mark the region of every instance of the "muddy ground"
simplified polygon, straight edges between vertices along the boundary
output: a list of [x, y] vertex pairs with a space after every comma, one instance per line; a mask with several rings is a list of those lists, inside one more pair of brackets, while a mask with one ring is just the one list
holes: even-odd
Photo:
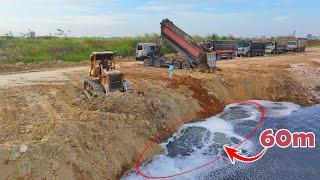
[[[182, 119], [187, 121], [198, 120], [215, 114], [221, 111], [226, 103], [236, 100], [261, 99], [276, 101], [289, 101], [304, 105], [310, 105], [320, 102], [320, 48], [310, 48], [306, 53], [250, 58], [239, 58], [235, 60], [227, 60], [218, 62], [218, 66], [221, 70], [214, 73], [204, 73], [192, 71], [176, 70], [174, 81], [169, 81], [166, 68], [143, 67], [142, 62], [136, 62], [133, 58], [119, 59], [118, 67], [125, 75], [126, 80], [134, 87], [132, 92], [111, 94], [108, 98], [104, 97], [88, 100], [83, 93], [83, 81], [88, 78], [88, 68], [87, 63], [65, 63], [42, 65], [34, 64], [24, 68], [22, 64], [0, 67], [0, 164], [0, 179], [117, 179], [134, 165], [137, 153], [155, 136]], [[163, 151], [159, 146], [155, 146], [143, 160], [149, 160], [157, 153]]]

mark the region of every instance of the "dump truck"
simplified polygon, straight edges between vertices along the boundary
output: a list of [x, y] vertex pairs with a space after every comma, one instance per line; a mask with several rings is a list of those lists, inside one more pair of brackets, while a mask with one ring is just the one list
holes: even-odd
[[307, 40], [303, 39], [291, 39], [293, 40], [289, 40], [287, 44], [287, 51], [300, 52], [304, 52], [306, 48], [307, 42]]
[[92, 78], [84, 81], [84, 93], [89, 97], [87, 98], [96, 97], [99, 95], [104, 93], [108, 95], [109, 91], [110, 92], [118, 91], [123, 92], [127, 91], [129, 86], [128, 85], [124, 79], [124, 75], [119, 71], [116, 70], [115, 62], [114, 59], [115, 53], [111, 51], [108, 51], [104, 52], [93, 52], [90, 57], [90, 69], [89, 73]]
[[160, 50], [157, 44], [155, 43], [138, 43], [136, 47], [136, 56], [135, 54], [136, 60], [142, 61], [152, 55], [159, 55], [160, 51]]
[[168, 65], [173, 64], [176, 69], [186, 69], [197, 68], [213, 70], [216, 64], [216, 57], [215, 53], [209, 52], [205, 50], [192, 39], [193, 38], [176, 26], [174, 23], [167, 19], [165, 19], [160, 23], [161, 27], [161, 37], [164, 42], [171, 47], [184, 58], [173, 58], [165, 56], [161, 54], [150, 54], [144, 61], [144, 65], [147, 66], [163, 67]]
[[247, 57], [260, 56], [264, 56], [266, 47], [266, 43], [262, 42], [252, 41], [239, 41], [238, 43], [238, 47], [237, 56], [240, 57], [240, 56]]
[[210, 40], [205, 40], [207, 41], [203, 41], [200, 45], [204, 48], [210, 49], [208, 50], [216, 54], [216, 59], [219, 60], [224, 58], [225, 59], [232, 59], [236, 57], [237, 47], [237, 43], [236, 41], [224, 40], [218, 40], [214, 41]]
[[266, 42], [266, 48], [265, 52], [269, 54], [276, 54], [283, 53], [287, 52], [287, 43], [279, 41], [270, 41]]

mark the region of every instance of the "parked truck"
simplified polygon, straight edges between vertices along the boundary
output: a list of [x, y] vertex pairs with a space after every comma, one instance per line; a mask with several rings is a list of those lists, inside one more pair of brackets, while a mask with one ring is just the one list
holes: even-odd
[[270, 42], [266, 42], [266, 48], [265, 52], [269, 54], [274, 54], [285, 53], [287, 50], [287, 43], [280, 41], [268, 41]]
[[135, 54], [136, 60], [138, 60], [143, 61], [151, 55], [153, 54], [154, 55], [159, 55], [160, 51], [158, 45], [155, 43], [138, 43], [136, 47], [136, 56]]
[[240, 56], [247, 57], [260, 56], [264, 56], [266, 47], [266, 43], [262, 42], [250, 41], [239, 41], [238, 43], [238, 47], [237, 56], [240, 57]]
[[235, 41], [225, 40], [218, 40], [214, 41], [209, 40], [202, 42], [200, 45], [204, 48], [210, 49], [208, 50], [216, 54], [216, 59], [219, 60], [223, 58], [226, 59], [231, 59], [235, 58], [237, 50], [237, 44]]
[[184, 57], [182, 58], [175, 58], [164, 56], [160, 53], [156, 54], [149, 54], [147, 58], [143, 60], [145, 66], [151, 66], [160, 67], [167, 66], [173, 64], [176, 69], [187, 69], [200, 67], [202, 68], [206, 68], [211, 70], [215, 67], [216, 63], [216, 57], [215, 53], [209, 52], [204, 49], [193, 40], [191, 36], [190, 36], [171, 22], [170, 20], [164, 19], [161, 23], [161, 37], [163, 41], [181, 55]]
[[307, 40], [303, 39], [292, 39], [294, 40], [289, 40], [287, 44], [287, 51], [300, 52], [304, 52], [306, 48], [307, 42]]

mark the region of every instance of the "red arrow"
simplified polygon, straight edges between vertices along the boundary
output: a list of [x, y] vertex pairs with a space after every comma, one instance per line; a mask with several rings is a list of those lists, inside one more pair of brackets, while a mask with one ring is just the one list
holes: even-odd
[[232, 164], [235, 164], [235, 159], [239, 160], [239, 161], [247, 163], [251, 163], [256, 161], [260, 159], [265, 153], [267, 149], [268, 148], [263, 149], [258, 155], [251, 157], [247, 157], [239, 155], [239, 150], [237, 149], [226, 146], [224, 146], [224, 148]]

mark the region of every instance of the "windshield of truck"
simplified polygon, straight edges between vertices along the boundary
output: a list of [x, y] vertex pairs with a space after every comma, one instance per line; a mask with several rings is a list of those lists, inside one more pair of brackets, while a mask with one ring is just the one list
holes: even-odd
[[150, 46], [150, 50], [153, 51], [155, 51], [157, 49], [156, 46]]
[[272, 42], [267, 42], [266, 45], [267, 47], [270, 46], [268, 47], [273, 46], [274, 43]]
[[239, 42], [238, 45], [238, 47], [246, 47], [250, 46], [250, 43], [246, 42]]
[[289, 40], [288, 45], [295, 45], [298, 44], [294, 41], [290, 41]]
[[143, 50], [143, 46], [142, 45], [138, 45], [137, 48], [137, 50]]

